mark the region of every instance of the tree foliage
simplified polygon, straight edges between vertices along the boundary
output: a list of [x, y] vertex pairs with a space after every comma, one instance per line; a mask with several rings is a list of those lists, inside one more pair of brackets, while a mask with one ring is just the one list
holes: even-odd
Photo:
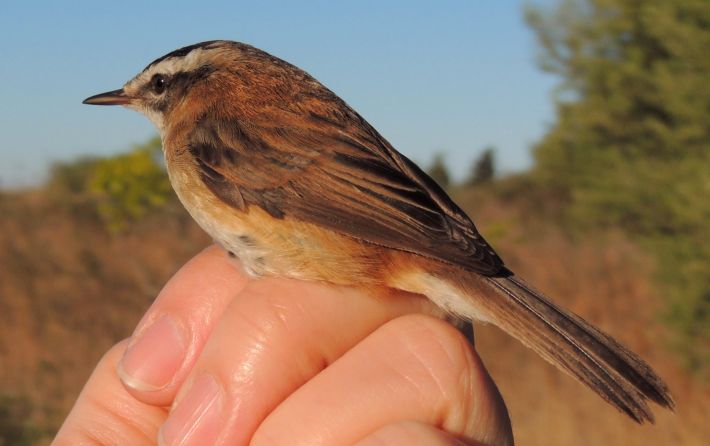
[[54, 192], [66, 194], [78, 194], [85, 191], [86, 187], [98, 161], [98, 158], [87, 156], [69, 162], [57, 162], [51, 166], [48, 184], [50, 190]]
[[98, 212], [100, 216], [106, 223], [111, 231], [120, 231], [131, 221], [145, 216], [150, 210], [160, 207], [166, 203], [171, 194], [171, 187], [164, 168], [161, 163], [162, 156], [159, 138], [154, 138], [145, 144], [138, 146], [128, 153], [98, 161], [94, 168], [88, 184], [89, 189], [98, 200]]
[[436, 153], [433, 158], [427, 170], [428, 175], [433, 179], [443, 188], [448, 188], [450, 185], [450, 181], [451, 181], [448, 169], [445, 162], [444, 155], [441, 153]]
[[541, 47], [540, 62], [544, 69], [561, 77], [562, 81], [557, 91], [557, 122], [535, 148], [535, 176], [566, 198], [569, 221], [583, 228], [611, 226], [621, 228], [655, 253], [668, 305], [668, 315], [678, 334], [677, 345], [694, 368], [710, 366], [710, 193], [710, 5], [707, 0], [563, 0], [550, 7], [528, 7], [527, 20], [536, 33]]
[[70, 162], [56, 163], [52, 168], [47, 187], [51, 195], [57, 203], [67, 206], [73, 214], [100, 220], [110, 232], [118, 232], [126, 228], [129, 223], [145, 216], [152, 210], [162, 207], [172, 196], [171, 187], [162, 162], [161, 144], [159, 138], [154, 138], [143, 144], [135, 147], [129, 152], [106, 158], [86, 157]]
[[466, 182], [469, 185], [479, 185], [491, 182], [495, 176], [495, 149], [492, 147], [487, 147], [475, 161], [472, 166], [470, 175]]

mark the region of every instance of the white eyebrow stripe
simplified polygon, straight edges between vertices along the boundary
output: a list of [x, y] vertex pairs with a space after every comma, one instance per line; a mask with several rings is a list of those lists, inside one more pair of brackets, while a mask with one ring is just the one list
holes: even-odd
[[197, 68], [201, 64], [204, 59], [204, 55], [210, 50], [199, 48], [194, 50], [182, 57], [170, 57], [150, 67], [146, 72], [146, 73], [151, 75], [158, 72], [168, 74], [173, 74], [180, 71], [191, 71]]
[[206, 60], [209, 60], [210, 53], [220, 51], [221, 47], [213, 47], [211, 48], [197, 48], [191, 51], [187, 55], [180, 57], [170, 57], [159, 62], [151, 66], [129, 81], [126, 85], [139, 85], [145, 83], [156, 74], [172, 75], [181, 72], [189, 72], [197, 69], [204, 64]]

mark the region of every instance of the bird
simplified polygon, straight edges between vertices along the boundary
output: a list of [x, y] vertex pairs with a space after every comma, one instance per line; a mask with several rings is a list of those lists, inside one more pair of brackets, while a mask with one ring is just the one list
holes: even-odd
[[277, 276], [378, 290], [400, 290], [427, 296], [448, 319], [465, 326], [475, 323], [494, 324], [588, 387], [639, 424], [655, 421], [648, 400], [672, 410], [675, 404], [667, 386], [647, 363], [607, 334], [557, 304], [511, 271], [466, 215], [436, 182], [396, 149], [356, 111], [308, 73], [283, 60], [247, 44], [226, 40], [211, 40], [179, 48], [153, 61], [121, 88], [86, 98], [83, 104], [121, 105], [145, 114], [160, 133], [168, 177], [178, 197], [194, 220], [253, 276]]

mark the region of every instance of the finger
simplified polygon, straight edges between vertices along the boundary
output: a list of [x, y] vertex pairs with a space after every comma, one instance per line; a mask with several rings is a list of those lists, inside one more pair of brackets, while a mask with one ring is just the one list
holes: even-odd
[[258, 429], [252, 441], [253, 445], [279, 444], [302, 445], [335, 445], [352, 444], [388, 424], [411, 420], [438, 427], [447, 432], [488, 445], [512, 444], [511, 427], [503, 401], [479, 358], [461, 334], [444, 321], [421, 315], [410, 315], [393, 320], [383, 326], [314, 378], [302, 386], [272, 412]]
[[128, 393], [115, 374], [115, 368], [127, 345], [127, 341], [123, 341], [112, 348], [100, 361], [81, 393], [72, 410], [60, 429], [52, 444], [54, 446], [62, 446], [95, 444], [100, 445], [154, 445], [157, 437], [158, 429], [167, 416], [167, 410], [139, 402]]
[[264, 279], [250, 282], [242, 293], [228, 307], [195, 366], [185, 389], [180, 391], [176, 405], [161, 431], [164, 445], [180, 444], [184, 446], [199, 444], [212, 444], [218, 437], [221, 443], [238, 445], [247, 443], [258, 426], [270, 411], [295, 390], [385, 322], [406, 313], [425, 311], [431, 304], [421, 296], [392, 292], [386, 296], [375, 296], [353, 289], [285, 279]]
[[390, 424], [380, 429], [355, 444], [355, 446], [396, 446], [400, 445], [417, 446], [478, 446], [482, 443], [475, 442], [475, 443], [461, 441], [454, 436], [432, 426], [417, 422], [409, 421]]
[[128, 348], [117, 369], [119, 375], [133, 396], [141, 401], [155, 405], [170, 406], [178, 389], [193, 366], [211, 332], [230, 301], [236, 297], [249, 280], [220, 247], [214, 245], [205, 249], [182, 267], [166, 285], [138, 325], [132, 337]]

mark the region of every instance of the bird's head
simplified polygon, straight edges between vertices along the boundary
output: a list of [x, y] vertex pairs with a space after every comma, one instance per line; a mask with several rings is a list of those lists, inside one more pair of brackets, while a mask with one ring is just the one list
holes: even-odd
[[97, 105], [122, 105], [145, 114], [155, 125], [162, 134], [177, 123], [194, 121], [207, 113], [216, 113], [239, 119], [243, 119], [242, 112], [247, 114], [287, 104], [299, 82], [306, 88], [319, 88], [320, 84], [300, 69], [251, 46], [237, 42], [216, 40], [199, 43], [175, 50], [155, 60], [121, 88], [89, 97], [82, 103]]

